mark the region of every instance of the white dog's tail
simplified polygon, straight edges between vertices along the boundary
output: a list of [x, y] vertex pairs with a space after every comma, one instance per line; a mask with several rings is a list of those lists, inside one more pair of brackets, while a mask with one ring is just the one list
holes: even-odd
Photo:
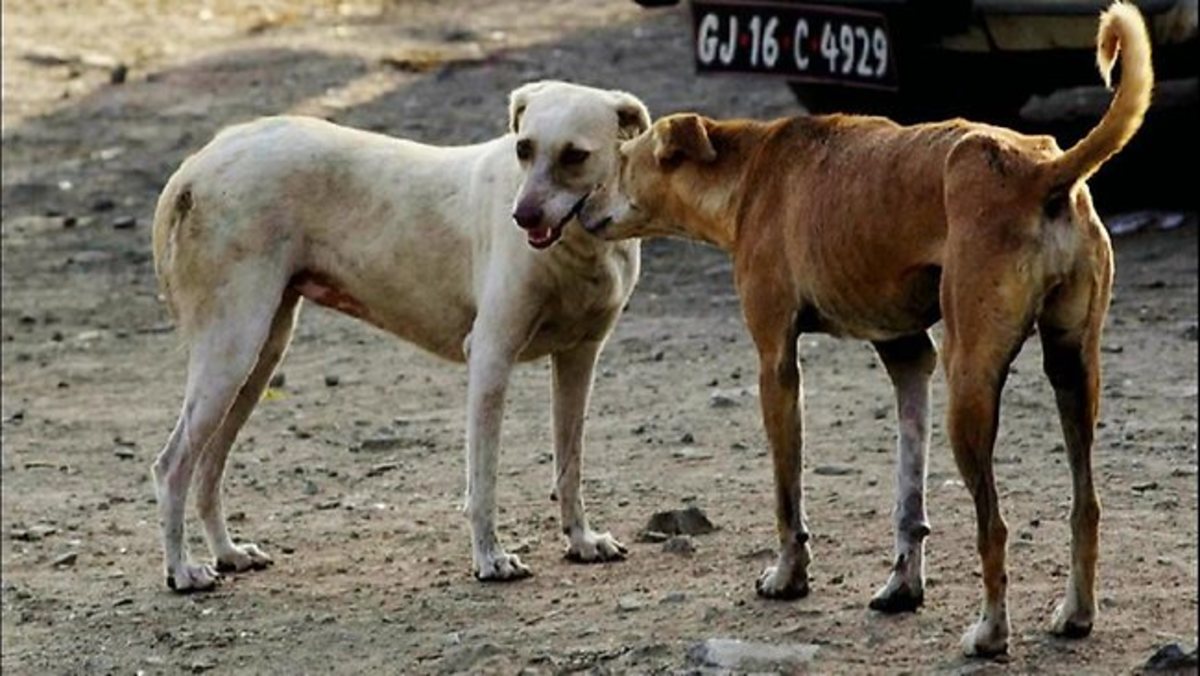
[[1154, 80], [1151, 57], [1151, 45], [1142, 15], [1134, 5], [1118, 0], [1102, 13], [1097, 39], [1097, 65], [1106, 85], [1111, 86], [1111, 72], [1119, 53], [1121, 69], [1120, 84], [1109, 108], [1099, 123], [1084, 139], [1048, 164], [1051, 185], [1063, 187], [1088, 178], [1105, 162], [1125, 146], [1140, 127], [1150, 103]]
[[177, 237], [181, 224], [191, 211], [193, 198], [190, 188], [185, 185], [181, 187], [177, 172], [168, 183], [160, 196], [156, 207], [152, 233], [152, 244], [154, 259], [154, 267], [160, 290], [169, 311], [177, 325], [177, 329], [186, 329], [179, 325], [181, 318], [173, 293], [172, 284], [176, 255]]

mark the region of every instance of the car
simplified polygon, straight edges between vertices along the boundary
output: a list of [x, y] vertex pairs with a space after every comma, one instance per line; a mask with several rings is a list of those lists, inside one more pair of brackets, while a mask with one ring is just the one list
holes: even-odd
[[[692, 0], [689, 5], [695, 49], [694, 58], [698, 72], [778, 77], [787, 80], [801, 102], [812, 112], [850, 111], [886, 114], [904, 122], [955, 115], [1002, 122], [1014, 119], [1029, 100], [1068, 87], [1099, 84], [1095, 66], [1096, 19], [1110, 0], [821, 0], [815, 3], [780, 0]], [[1155, 48], [1156, 72], [1160, 81], [1196, 77], [1197, 35], [1197, 0], [1136, 0], [1150, 27]], [[641, 5], [658, 7], [677, 4], [676, 0], [635, 0]]]

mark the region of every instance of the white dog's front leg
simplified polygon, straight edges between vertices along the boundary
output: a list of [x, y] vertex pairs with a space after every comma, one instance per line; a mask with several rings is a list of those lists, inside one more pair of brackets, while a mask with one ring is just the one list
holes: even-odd
[[598, 533], [589, 528], [580, 487], [583, 446], [583, 428], [593, 379], [594, 367], [603, 342], [589, 342], [553, 355], [553, 415], [556, 473], [554, 494], [560, 502], [563, 532], [569, 540], [566, 556], [569, 560], [586, 563], [623, 559], [627, 549], [609, 533]]
[[495, 486], [497, 481], [499, 446], [505, 394], [515, 352], [503, 348], [488, 334], [475, 331], [470, 351], [467, 417], [467, 482], [466, 511], [471, 524], [473, 561], [476, 577], [481, 580], [513, 580], [528, 577], [532, 573], [516, 556], [506, 553], [498, 541], [495, 530], [496, 514]]

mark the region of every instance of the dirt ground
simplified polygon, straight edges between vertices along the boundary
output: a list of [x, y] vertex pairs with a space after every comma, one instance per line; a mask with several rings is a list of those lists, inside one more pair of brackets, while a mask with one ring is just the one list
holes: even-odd
[[[182, 158], [227, 123], [289, 110], [435, 143], [473, 142], [503, 132], [507, 91], [527, 80], [552, 77], [630, 89], [657, 114], [691, 108], [715, 115], [771, 116], [796, 112], [786, 87], [772, 81], [694, 77], [682, 11], [644, 11], [628, 1], [342, 3], [114, 0], [5, 3], [3, 22], [3, 519], [3, 668], [6, 673], [245, 673], [650, 672], [689, 669], [688, 647], [710, 637], [821, 645], [809, 668], [816, 673], [967, 672], [1128, 673], [1164, 643], [1197, 639], [1197, 227], [1194, 213], [1183, 227], [1118, 238], [1117, 288], [1104, 344], [1105, 396], [1095, 460], [1102, 503], [1101, 615], [1091, 638], [1069, 642], [1048, 637], [1043, 628], [1066, 583], [1070, 478], [1036, 340], [1018, 358], [1005, 394], [996, 468], [1010, 531], [1012, 654], [1007, 662], [969, 662], [958, 656], [957, 638], [975, 614], [980, 586], [971, 502], [957, 477], [941, 425], [945, 390], [938, 374], [930, 474], [927, 606], [913, 616], [885, 617], [867, 611], [865, 602], [889, 571], [894, 423], [890, 386], [867, 345], [810, 335], [801, 338], [808, 399], [805, 482], [814, 543], [813, 594], [795, 603], [761, 601], [752, 586], [774, 543], [772, 484], [754, 391], [755, 363], [722, 253], [667, 240], [646, 244], [641, 284], [603, 356], [589, 420], [585, 489], [593, 522], [631, 545], [628, 562], [583, 567], [564, 561], [551, 485], [548, 366], [520, 368], [510, 389], [499, 490], [502, 538], [536, 570], [534, 578], [511, 585], [481, 585], [469, 573], [468, 528], [462, 515], [465, 372], [341, 315], [306, 307], [276, 395], [263, 402], [235, 447], [225, 491], [235, 536], [261, 543], [278, 562], [269, 571], [230, 577], [216, 593], [181, 597], [163, 587], [150, 464], [173, 424], [183, 385], [184, 358], [156, 292], [148, 224], [157, 192]], [[650, 513], [687, 504], [704, 508], [720, 530], [697, 538], [691, 557], [633, 541]], [[714, 388], [733, 397], [733, 407], [709, 407]], [[386, 451], [357, 450], [361, 440], [383, 437]], [[203, 552], [198, 525], [190, 531], [193, 551]], [[123, 64], [125, 83], [109, 83]]]

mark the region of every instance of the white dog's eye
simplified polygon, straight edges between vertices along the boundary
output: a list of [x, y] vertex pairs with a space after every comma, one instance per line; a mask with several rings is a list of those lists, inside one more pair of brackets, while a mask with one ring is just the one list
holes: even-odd
[[527, 139], [522, 139], [517, 142], [516, 147], [516, 152], [517, 156], [520, 161], [527, 161], [533, 157], [533, 143]]
[[576, 166], [581, 164], [587, 160], [590, 155], [588, 151], [572, 147], [568, 147], [560, 154], [560, 163], [565, 166]]

